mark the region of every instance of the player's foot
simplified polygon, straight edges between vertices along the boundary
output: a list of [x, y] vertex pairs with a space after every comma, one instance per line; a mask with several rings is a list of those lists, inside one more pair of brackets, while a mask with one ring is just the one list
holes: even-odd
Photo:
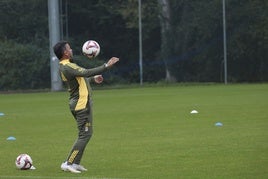
[[77, 170], [71, 165], [67, 165], [67, 171], [70, 171], [72, 173], [80, 173], [82, 172]]
[[87, 169], [83, 166], [78, 164], [74, 164], [72, 165], [76, 170], [81, 171], [87, 171]]
[[64, 171], [67, 171], [67, 162], [63, 162], [61, 165], [61, 169]]
[[76, 169], [71, 165], [67, 165], [67, 162], [65, 162], [61, 164], [61, 169], [64, 171], [69, 171], [73, 173], [80, 173], [82, 172]]

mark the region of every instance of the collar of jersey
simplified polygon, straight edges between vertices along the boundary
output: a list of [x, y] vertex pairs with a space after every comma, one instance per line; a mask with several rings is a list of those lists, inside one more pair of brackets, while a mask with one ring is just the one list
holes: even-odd
[[66, 65], [64, 64], [70, 63], [70, 59], [64, 59], [60, 61], [60, 64]]

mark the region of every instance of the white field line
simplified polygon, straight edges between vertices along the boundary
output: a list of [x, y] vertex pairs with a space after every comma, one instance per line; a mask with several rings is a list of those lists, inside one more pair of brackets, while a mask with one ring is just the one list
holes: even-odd
[[109, 178], [103, 177], [105, 178], [88, 177], [64, 177], [48, 176], [1, 176], [0, 174], [0, 179], [120, 179], [118, 178]]

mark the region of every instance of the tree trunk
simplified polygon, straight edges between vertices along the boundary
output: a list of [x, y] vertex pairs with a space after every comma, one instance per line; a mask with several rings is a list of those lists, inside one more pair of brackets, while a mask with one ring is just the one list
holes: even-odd
[[168, 37], [170, 33], [169, 32], [171, 31], [170, 20], [170, 7], [169, 0], [158, 0], [159, 6], [161, 8], [159, 16], [160, 20], [161, 28], [161, 57], [162, 57], [165, 64], [166, 71], [166, 75], [165, 80], [168, 82], [174, 82], [176, 81], [176, 77], [172, 75], [171, 70], [169, 67], [167, 60], [167, 58], [171, 55], [169, 49]]

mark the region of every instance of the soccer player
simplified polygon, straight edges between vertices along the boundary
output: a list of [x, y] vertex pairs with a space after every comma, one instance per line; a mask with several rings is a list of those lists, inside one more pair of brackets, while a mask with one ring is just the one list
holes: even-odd
[[62, 80], [67, 83], [69, 94], [70, 92], [69, 104], [70, 110], [76, 121], [78, 129], [78, 136], [65, 162], [61, 164], [61, 169], [64, 171], [69, 171], [73, 173], [81, 173], [81, 171], [86, 171], [88, 170], [81, 165], [80, 166], [80, 162], [87, 144], [89, 141], [93, 133], [92, 114], [92, 102], [91, 95], [92, 91], [90, 86], [90, 82], [103, 83], [103, 78], [101, 73], [107, 70], [119, 61], [119, 58], [113, 57], [106, 63], [102, 65], [95, 68], [89, 69], [83, 68], [72, 62], [73, 54], [70, 45], [67, 41], [59, 41], [53, 48], [55, 54], [60, 61], [59, 64], [59, 68], [61, 75]]

